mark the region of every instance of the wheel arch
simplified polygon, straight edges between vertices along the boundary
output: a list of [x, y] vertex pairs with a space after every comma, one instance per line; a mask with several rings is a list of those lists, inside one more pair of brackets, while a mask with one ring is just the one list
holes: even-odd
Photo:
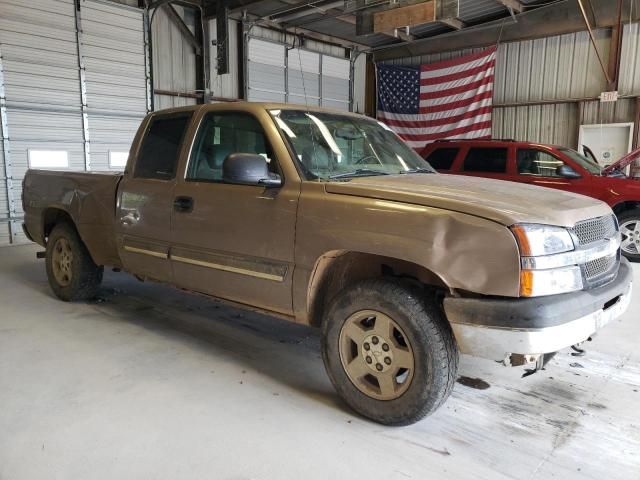
[[325, 253], [316, 260], [308, 285], [306, 299], [306, 306], [309, 324], [318, 327], [322, 324], [322, 320], [327, 307], [336, 294], [349, 285], [360, 280], [385, 277], [405, 279], [409, 281], [442, 289], [450, 289], [442, 277], [435, 272], [421, 265], [401, 259], [363, 252], [346, 250], [334, 250]]
[[640, 208], [640, 201], [627, 200], [629, 201], [623, 201], [619, 202], [612, 207], [612, 209], [616, 215], [618, 215], [624, 212], [635, 209]]

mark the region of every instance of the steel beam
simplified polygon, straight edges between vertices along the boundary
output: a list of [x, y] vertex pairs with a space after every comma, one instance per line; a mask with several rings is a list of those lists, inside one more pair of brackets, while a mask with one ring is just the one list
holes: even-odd
[[169, 3], [163, 5], [163, 9], [172, 23], [178, 28], [182, 35], [185, 40], [194, 48], [196, 55], [201, 55], [202, 50], [201, 45], [198, 41], [196, 37], [187, 26], [182, 18], [172, 5]]
[[16, 211], [15, 200], [13, 194], [13, 186], [12, 167], [10, 145], [10, 140], [7, 115], [5, 90], [4, 85], [4, 76], [2, 50], [2, 46], [0, 43], [0, 124], [3, 143], [4, 165], [4, 178], [6, 189], [6, 195], [8, 208], [10, 241], [13, 243], [18, 232], [16, 222]]
[[83, 143], [84, 149], [85, 171], [91, 171], [91, 162], [90, 139], [87, 100], [86, 75], [83, 52], [83, 36], [80, 0], [76, 0], [74, 9], [75, 17], [77, 56], [79, 72], [79, 76], [81, 100], [81, 109], [83, 132]]

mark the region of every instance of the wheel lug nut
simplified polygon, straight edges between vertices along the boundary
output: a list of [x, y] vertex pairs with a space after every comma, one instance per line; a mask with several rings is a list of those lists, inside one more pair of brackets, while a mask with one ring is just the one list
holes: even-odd
[[384, 361], [386, 365], [390, 365], [391, 363], [391, 359], [389, 357], [385, 357], [384, 360]]
[[373, 363], [372, 362], [372, 358], [369, 356], [366, 357], [366, 362], [369, 364]]
[[373, 336], [371, 340], [374, 345], [376, 345], [380, 342], [379, 341], [378, 337], [374, 336]]
[[367, 351], [371, 350], [370, 349], [370, 344], [368, 343], [364, 343], [363, 348]]
[[376, 368], [378, 371], [382, 371], [383, 367], [382, 364], [378, 363], [376, 364]]
[[383, 351], [385, 351], [385, 352], [389, 351], [389, 345], [385, 343], [382, 346]]

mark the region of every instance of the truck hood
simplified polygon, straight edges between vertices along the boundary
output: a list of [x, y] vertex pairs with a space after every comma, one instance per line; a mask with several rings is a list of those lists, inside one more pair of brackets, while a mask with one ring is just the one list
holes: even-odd
[[388, 201], [394, 201], [460, 212], [488, 219], [507, 226], [517, 223], [535, 223], [571, 227], [579, 221], [604, 215], [611, 214], [611, 210], [605, 203], [585, 196], [557, 190], [499, 180], [441, 174], [412, 174], [404, 175], [375, 176], [355, 178], [347, 182], [331, 182], [326, 184], [325, 188], [328, 193], [357, 196]]

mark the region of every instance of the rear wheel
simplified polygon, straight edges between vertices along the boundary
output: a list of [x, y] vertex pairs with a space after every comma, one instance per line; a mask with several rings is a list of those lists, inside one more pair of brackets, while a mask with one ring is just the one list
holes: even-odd
[[46, 262], [46, 267], [49, 284], [56, 296], [65, 301], [83, 300], [93, 298], [96, 294], [103, 277], [103, 267], [95, 265], [87, 249], [74, 228], [68, 224], [63, 223], [55, 226], [47, 239]]
[[451, 329], [435, 304], [425, 300], [421, 289], [393, 281], [375, 279], [358, 283], [337, 296], [329, 310], [323, 326], [323, 357], [328, 374], [335, 388], [348, 405], [364, 416], [386, 425], [405, 425], [413, 423], [436, 410], [448, 397], [454, 385], [458, 363], [458, 352]]
[[618, 215], [618, 220], [620, 225], [620, 229], [622, 237], [622, 244], [621, 246], [623, 255], [633, 262], [640, 262], [640, 208], [635, 208], [635, 209], [624, 211]]

